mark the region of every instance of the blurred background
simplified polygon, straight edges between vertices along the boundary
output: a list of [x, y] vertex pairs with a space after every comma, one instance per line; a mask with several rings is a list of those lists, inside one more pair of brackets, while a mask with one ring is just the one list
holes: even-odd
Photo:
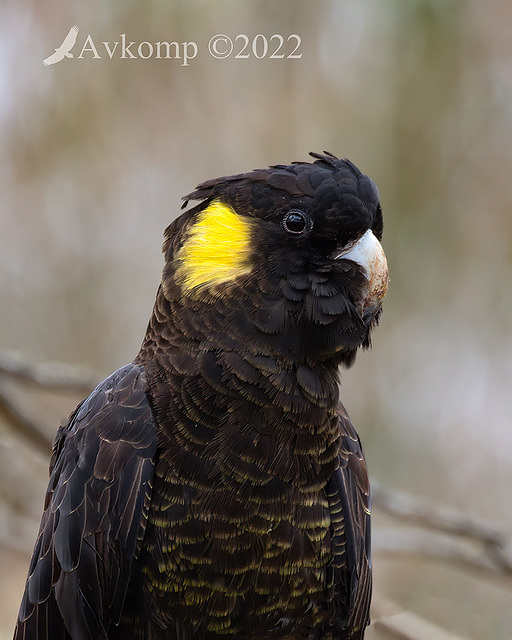
[[[42, 510], [51, 440], [59, 423], [99, 380], [134, 357], [142, 339], [160, 276], [162, 231], [180, 211], [180, 198], [204, 179], [307, 158], [308, 152], [326, 150], [350, 159], [379, 184], [385, 220], [384, 246], [390, 266], [390, 289], [372, 351], [360, 355], [352, 370], [342, 372], [343, 398], [362, 439], [375, 488], [374, 546], [375, 604], [370, 639], [509, 639], [512, 626], [512, 185], [512, 4], [503, 0], [315, 0], [249, 0], [212, 0], [67, 3], [3, 0], [0, 19], [0, 640], [10, 639]], [[74, 24], [80, 27], [72, 58], [42, 66]], [[169, 58], [156, 58], [156, 42], [175, 42]], [[217, 34], [229, 35], [234, 49], [226, 58], [228, 39], [218, 39], [209, 53], [208, 42]], [[136, 44], [123, 52], [121, 34]]]

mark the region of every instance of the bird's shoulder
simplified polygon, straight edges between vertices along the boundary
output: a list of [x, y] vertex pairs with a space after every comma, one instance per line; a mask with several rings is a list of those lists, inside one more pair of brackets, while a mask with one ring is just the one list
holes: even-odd
[[131, 363], [117, 370], [100, 383], [87, 398], [80, 402], [64, 423], [59, 428], [53, 442], [51, 472], [67, 443], [79, 442], [88, 435], [94, 433], [98, 439], [106, 442], [122, 440], [129, 443], [136, 436], [140, 436], [131, 444], [136, 444], [144, 434], [149, 441], [153, 432], [144, 428], [153, 418], [147, 395], [147, 383], [144, 365]]

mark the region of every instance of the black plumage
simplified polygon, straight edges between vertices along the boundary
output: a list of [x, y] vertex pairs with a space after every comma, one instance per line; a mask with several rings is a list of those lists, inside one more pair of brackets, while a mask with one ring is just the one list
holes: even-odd
[[[381, 239], [382, 218], [376, 186], [350, 162], [314, 153], [315, 162], [284, 165], [204, 182], [184, 201], [200, 200], [167, 227], [164, 246], [165, 268], [144, 342], [136, 359], [101, 383], [58, 431], [54, 445], [45, 508], [15, 632], [15, 640], [138, 640], [361, 639], [368, 623], [371, 586], [369, 526], [370, 503], [368, 478], [359, 440], [339, 399], [338, 366], [352, 364], [357, 348], [367, 346], [385, 294], [373, 295], [369, 272], [342, 251], [356, 244], [368, 230]], [[219, 226], [234, 218], [233, 231], [226, 234]], [[216, 241], [227, 245], [216, 252]]]

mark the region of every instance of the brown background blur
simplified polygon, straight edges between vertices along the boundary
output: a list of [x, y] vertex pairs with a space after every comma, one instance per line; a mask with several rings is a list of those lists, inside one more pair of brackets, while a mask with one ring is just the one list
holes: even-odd
[[[372, 351], [359, 356], [353, 369], [343, 372], [343, 399], [362, 438], [372, 476], [381, 486], [454, 509], [506, 533], [512, 531], [512, 153], [512, 4], [503, 0], [315, 0], [230, 0], [146, 1], [67, 3], [4, 0], [0, 9], [0, 351], [33, 363], [62, 362], [75, 365], [98, 381], [134, 357], [143, 336], [160, 275], [162, 231], [180, 209], [180, 198], [204, 179], [307, 158], [307, 152], [327, 150], [352, 160], [379, 185], [385, 219], [384, 247], [390, 264], [391, 286]], [[428, 554], [384, 550], [386, 534], [403, 526], [375, 508], [375, 574], [377, 594], [463, 638], [507, 640], [512, 636], [512, 581], [503, 573], [435, 558], [436, 534], [425, 533]], [[0, 413], [0, 640], [10, 639], [41, 512], [49, 455], [37, 450], [4, 413]], [[50, 436], [84, 393], [49, 393], [2, 375], [0, 390]], [[166, 41], [196, 42], [198, 55], [184, 66], [180, 45], [180, 59], [122, 59], [121, 41], [110, 60], [102, 42], [120, 41], [121, 34], [134, 43]], [[42, 65], [75, 23], [80, 27], [73, 58], [47, 67]], [[235, 44], [231, 57], [216, 60], [208, 51], [208, 40], [218, 33], [229, 35]], [[94, 58], [90, 48], [78, 59], [89, 33], [101, 58]], [[299, 34], [301, 59], [287, 58], [296, 43], [288, 35]], [[282, 59], [269, 57], [279, 41], [273, 34], [283, 35]], [[247, 34], [249, 58], [235, 59], [245, 40], [236, 36]], [[392, 638], [375, 629], [371, 638]]]

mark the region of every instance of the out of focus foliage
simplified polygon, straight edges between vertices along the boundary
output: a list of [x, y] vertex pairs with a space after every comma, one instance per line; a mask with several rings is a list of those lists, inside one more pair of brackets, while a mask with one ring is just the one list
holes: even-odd
[[[380, 188], [385, 219], [384, 245], [390, 264], [391, 288], [372, 352], [360, 356], [353, 370], [343, 373], [343, 397], [364, 443], [370, 469], [382, 485], [407, 490], [512, 531], [512, 429], [510, 391], [512, 383], [512, 47], [512, 4], [499, 0], [391, 0], [248, 1], [222, 0], [40, 3], [5, 0], [0, 15], [0, 248], [1, 300], [0, 349], [13, 351], [34, 362], [61, 361], [83, 366], [100, 378], [133, 358], [139, 348], [160, 276], [162, 230], [180, 210], [180, 198], [204, 179], [308, 157], [306, 152], [327, 150], [353, 160]], [[467, 638], [508, 638], [512, 624], [509, 585], [434, 563], [376, 557], [376, 581], [378, 590]], [[0, 639], [10, 636], [42, 504], [47, 463], [5, 421], [0, 423], [0, 580]], [[216, 33], [230, 35], [239, 51], [244, 41], [238, 35], [284, 36], [283, 54], [291, 51], [288, 35], [299, 35], [301, 59], [255, 57], [249, 44], [249, 58], [214, 59], [207, 44]], [[196, 42], [198, 54], [185, 66], [182, 59], [120, 58], [121, 44], [110, 60], [103, 43], [122, 40], [137, 42]], [[51, 432], [79, 398], [55, 401], [36, 397], [30, 410]], [[73, 58], [48, 67], [42, 65], [75, 23], [80, 28]], [[78, 59], [89, 34], [102, 56], [99, 60], [88, 50]]]

